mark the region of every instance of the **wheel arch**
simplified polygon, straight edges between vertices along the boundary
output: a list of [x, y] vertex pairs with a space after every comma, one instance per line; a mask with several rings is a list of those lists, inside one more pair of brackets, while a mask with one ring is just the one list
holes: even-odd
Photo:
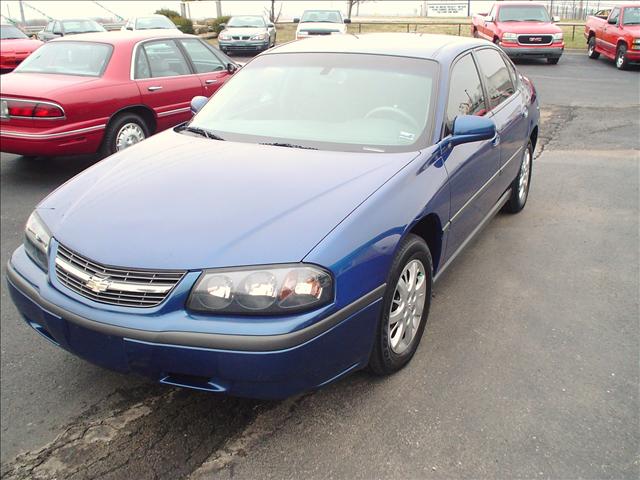
[[429, 248], [432, 257], [434, 274], [438, 271], [442, 254], [443, 233], [441, 220], [436, 213], [429, 213], [418, 219], [406, 229], [405, 236], [410, 233], [421, 237], [425, 242]]
[[536, 147], [538, 139], [539, 129], [538, 125], [536, 125], [531, 132], [530, 137], [529, 137], [532, 144], [532, 147], [534, 151]]
[[149, 134], [152, 135], [157, 132], [157, 118], [155, 113], [152, 109], [147, 106], [142, 104], [136, 105], [129, 105], [118, 110], [112, 114], [107, 123], [108, 127], [111, 123], [116, 117], [124, 113], [133, 113], [138, 115], [142, 117], [146, 124], [149, 130]]

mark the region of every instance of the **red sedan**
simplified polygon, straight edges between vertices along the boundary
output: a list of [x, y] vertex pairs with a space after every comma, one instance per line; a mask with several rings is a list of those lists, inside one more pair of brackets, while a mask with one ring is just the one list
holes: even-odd
[[44, 43], [40, 41], [31, 39], [15, 26], [2, 24], [0, 27], [0, 73], [7, 73], [11, 71], [29, 55]]
[[118, 32], [85, 34], [46, 43], [10, 74], [3, 76], [0, 88], [0, 150], [30, 156], [56, 156], [99, 152], [107, 155], [123, 149], [157, 132], [190, 119], [190, 100], [196, 96], [211, 96], [239, 66], [219, 51], [197, 37], [173, 32], [164, 34], [156, 32]]

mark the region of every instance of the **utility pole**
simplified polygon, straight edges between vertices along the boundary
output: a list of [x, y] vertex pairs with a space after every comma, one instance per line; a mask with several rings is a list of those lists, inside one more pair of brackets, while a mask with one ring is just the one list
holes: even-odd
[[221, 0], [216, 0], [216, 7], [217, 17], [221, 17], [222, 15], [222, 11]]
[[469, 17], [471, 17], [471, 0], [468, 0], [468, 4], [467, 15]]
[[24, 11], [22, 0], [19, 1], [19, 6], [21, 17], [21, 19], [22, 25], [26, 25]]

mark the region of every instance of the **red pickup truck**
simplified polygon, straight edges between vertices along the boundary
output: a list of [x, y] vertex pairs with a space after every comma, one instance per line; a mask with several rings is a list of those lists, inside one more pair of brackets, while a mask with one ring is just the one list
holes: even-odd
[[513, 2], [496, 2], [488, 14], [478, 14], [473, 17], [472, 32], [474, 37], [486, 39], [500, 46], [510, 58], [546, 58], [549, 64], [557, 64], [564, 51], [563, 31], [555, 24], [559, 19], [551, 16], [543, 4], [528, 2]]
[[640, 62], [640, 6], [636, 3], [616, 6], [607, 15], [607, 11], [601, 11], [587, 18], [584, 35], [588, 43], [588, 56], [593, 59], [597, 59], [602, 54], [609, 58], [614, 59], [617, 68], [623, 70], [627, 68], [630, 63]]

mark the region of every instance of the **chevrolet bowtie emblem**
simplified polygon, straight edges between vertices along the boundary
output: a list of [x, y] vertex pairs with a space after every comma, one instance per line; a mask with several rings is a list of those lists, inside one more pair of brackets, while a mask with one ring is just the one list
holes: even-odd
[[96, 293], [100, 293], [107, 290], [111, 283], [107, 278], [100, 277], [94, 275], [87, 280], [85, 284], [86, 288]]

